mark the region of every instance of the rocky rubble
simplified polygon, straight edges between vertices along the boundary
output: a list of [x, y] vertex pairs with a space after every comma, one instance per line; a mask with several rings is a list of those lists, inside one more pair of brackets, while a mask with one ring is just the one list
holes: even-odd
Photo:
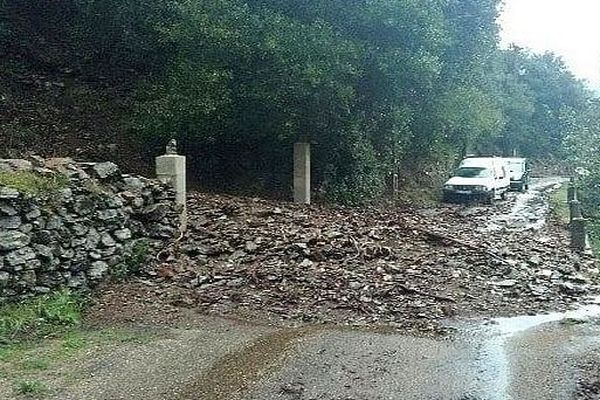
[[164, 246], [163, 240], [169, 240], [177, 236], [179, 227], [179, 212], [176, 208], [172, 191], [154, 180], [122, 174], [114, 163], [77, 163], [70, 159], [48, 159], [34, 158], [30, 160], [0, 160], [0, 171], [7, 173], [17, 173], [26, 172], [49, 178], [62, 178], [61, 184], [44, 192], [22, 192], [10, 187], [0, 186], [0, 302], [46, 292], [59, 287], [86, 288], [97, 283], [113, 271], [123, 271], [130, 267], [129, 263], [138, 240], [149, 239], [151, 244], [157, 248]]
[[597, 290], [590, 278], [596, 272], [593, 257], [573, 253], [567, 246], [568, 240], [564, 228], [551, 224], [536, 232], [526, 230], [482, 232], [480, 224], [486, 214], [499, 211], [491, 208], [450, 206], [427, 210], [395, 209], [391, 210], [305, 207], [246, 198], [196, 194], [189, 199], [189, 231], [186, 237], [149, 272], [155, 279], [148, 283], [158, 293], [172, 302], [216, 313], [278, 318], [291, 321], [417, 326], [421, 329], [435, 329], [439, 320], [455, 316], [493, 316], [564, 309], [570, 304]]

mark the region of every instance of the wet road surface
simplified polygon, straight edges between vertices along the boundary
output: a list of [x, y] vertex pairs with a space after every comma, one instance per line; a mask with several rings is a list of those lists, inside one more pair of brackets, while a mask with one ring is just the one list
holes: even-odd
[[491, 217], [486, 217], [481, 231], [490, 231], [504, 229], [515, 231], [531, 230], [536, 231], [541, 229], [546, 224], [546, 217], [549, 211], [549, 204], [542, 194], [545, 192], [555, 190], [562, 184], [566, 182], [566, 178], [556, 177], [551, 177], [547, 178], [533, 178], [530, 185], [530, 190], [524, 193], [514, 194], [508, 194], [517, 197], [509, 210], [495, 215]]
[[[576, 389], [576, 359], [592, 349], [600, 348], [599, 338], [600, 326], [590, 323], [583, 324], [563, 323], [569, 315], [557, 315], [501, 319], [484, 324], [460, 327], [455, 337], [437, 340], [389, 334], [330, 331], [304, 340], [298, 345], [297, 350], [276, 373], [262, 382], [244, 399], [253, 400], [284, 399], [355, 400], [425, 400], [499, 400], [572, 399]], [[600, 307], [594, 305], [581, 314], [592, 315], [600, 314]]]

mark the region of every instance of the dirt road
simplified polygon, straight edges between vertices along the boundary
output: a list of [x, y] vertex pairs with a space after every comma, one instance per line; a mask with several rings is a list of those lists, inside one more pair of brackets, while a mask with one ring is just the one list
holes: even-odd
[[511, 194], [509, 200], [490, 207], [441, 206], [435, 209], [393, 211], [281, 207], [261, 200], [199, 196], [191, 201], [191, 236], [145, 279], [103, 290], [87, 318], [94, 325], [142, 326], [168, 332], [148, 343], [96, 348], [78, 356], [61, 370], [70, 380], [53, 378], [49, 398], [92, 400], [271, 400], [275, 399], [304, 400], [493, 400], [592, 399], [598, 396], [596, 353], [600, 355], [600, 306], [590, 303], [598, 290], [593, 281], [594, 259], [571, 252], [564, 227], [549, 218], [547, 191], [555, 189], [560, 179], [538, 179], [528, 194]]

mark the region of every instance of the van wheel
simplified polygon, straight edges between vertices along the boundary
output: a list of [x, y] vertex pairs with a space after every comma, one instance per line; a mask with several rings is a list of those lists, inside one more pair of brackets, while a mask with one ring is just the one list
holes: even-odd
[[501, 197], [502, 200], [506, 200], [507, 196], [507, 191], [503, 191], [505, 192], [502, 192]]
[[486, 203], [490, 205], [491, 205], [495, 204], [496, 196], [496, 192], [497, 191], [493, 190], [487, 195], [486, 199]]
[[519, 192], [524, 193], [528, 188], [528, 186], [526, 184], [522, 183], [519, 187]]

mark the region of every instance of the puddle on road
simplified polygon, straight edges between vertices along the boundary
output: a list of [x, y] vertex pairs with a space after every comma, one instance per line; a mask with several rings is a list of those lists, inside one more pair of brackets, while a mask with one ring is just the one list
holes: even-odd
[[492, 400], [513, 400], [510, 395], [511, 377], [511, 366], [507, 348], [510, 339], [514, 338], [522, 333], [549, 323], [572, 320], [584, 320], [589, 318], [600, 317], [600, 296], [592, 299], [586, 304], [576, 309], [565, 312], [491, 319], [492, 324], [484, 326], [480, 332], [482, 338], [477, 365], [481, 375], [481, 391], [480, 398]]

